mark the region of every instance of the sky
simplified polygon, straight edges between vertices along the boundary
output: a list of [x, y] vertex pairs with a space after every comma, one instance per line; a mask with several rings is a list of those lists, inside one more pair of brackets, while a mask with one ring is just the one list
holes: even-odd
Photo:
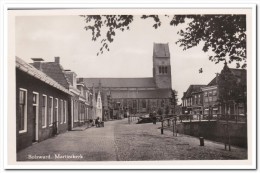
[[[175, 43], [179, 37], [177, 33], [180, 29], [185, 28], [188, 24], [183, 24], [176, 27], [169, 25], [169, 19], [162, 17], [162, 26], [157, 29], [152, 28], [153, 23], [153, 19], [140, 19], [140, 16], [134, 16], [134, 20], [130, 26], [130, 30], [125, 32], [117, 31], [114, 42], [110, 44], [110, 51], [98, 56], [97, 53], [101, 46], [99, 40], [93, 43], [91, 33], [83, 28], [86, 26], [84, 19], [77, 15], [63, 15], [57, 16], [19, 16], [15, 18], [15, 49], [16, 55], [29, 63], [32, 62], [31, 58], [43, 58], [45, 62], [54, 61], [54, 57], [59, 56], [62, 65], [64, 69], [69, 69], [77, 73], [77, 77], [152, 77], [152, 67], [153, 43], [169, 43], [171, 58], [172, 80], [172, 88], [178, 92], [179, 104], [184, 93], [191, 84], [207, 84], [220, 72], [223, 67], [223, 62], [216, 64], [208, 60], [208, 56], [212, 54], [202, 52], [202, 44], [185, 51]], [[199, 68], [203, 68], [203, 73], [199, 73]]]

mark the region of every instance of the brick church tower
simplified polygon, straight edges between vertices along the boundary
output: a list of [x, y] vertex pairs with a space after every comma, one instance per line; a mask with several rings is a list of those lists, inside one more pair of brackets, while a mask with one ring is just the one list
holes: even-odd
[[169, 44], [155, 43], [154, 42], [153, 49], [153, 77], [157, 88], [160, 89], [168, 89], [172, 88], [171, 77], [171, 68], [170, 59]]

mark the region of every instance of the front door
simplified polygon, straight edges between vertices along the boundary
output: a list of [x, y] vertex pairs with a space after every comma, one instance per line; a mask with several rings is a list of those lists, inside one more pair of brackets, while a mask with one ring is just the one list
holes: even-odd
[[36, 142], [36, 116], [37, 110], [36, 112], [37, 108], [36, 106], [33, 106], [33, 122], [32, 126], [33, 124], [32, 131], [33, 131], [32, 136], [32, 142]]
[[53, 122], [53, 135], [56, 135], [58, 132], [58, 99], [56, 98], [54, 103], [54, 107]]
[[33, 113], [32, 128], [32, 142], [37, 142], [38, 140], [38, 121], [39, 105], [39, 94], [35, 92], [33, 92]]

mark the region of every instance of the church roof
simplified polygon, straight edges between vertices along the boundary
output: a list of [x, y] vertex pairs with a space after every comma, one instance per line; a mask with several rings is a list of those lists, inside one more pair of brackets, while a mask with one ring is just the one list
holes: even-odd
[[133, 87], [138, 88], [155, 88], [156, 86], [153, 78], [152, 77], [150, 78], [83, 78], [83, 80], [86, 86], [88, 87], [92, 87], [94, 83], [94, 87], [98, 87], [100, 82], [102, 87], [106, 87], [117, 88], [122, 87], [129, 88]]
[[168, 43], [164, 44], [165, 43], [154, 43], [153, 52], [153, 56], [156, 57], [170, 57], [169, 47]]
[[125, 98], [134, 99], [142, 98], [145, 99], [161, 99], [170, 98], [171, 94], [171, 89], [157, 89], [153, 90], [139, 90], [135, 91], [131, 90], [125, 91], [115, 90], [117, 91], [111, 91], [112, 98], [115, 99]]

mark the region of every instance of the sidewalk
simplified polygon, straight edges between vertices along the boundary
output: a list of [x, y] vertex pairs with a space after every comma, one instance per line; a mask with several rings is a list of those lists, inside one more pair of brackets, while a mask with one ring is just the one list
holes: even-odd
[[[114, 136], [114, 129], [116, 121], [112, 121], [106, 123], [105, 127], [101, 128], [92, 127], [86, 130], [80, 131], [69, 131], [33, 145], [17, 153], [17, 160], [20, 161], [96, 161], [117, 160], [115, 149]], [[80, 128], [85, 129], [81, 126]]]
[[89, 128], [91, 128], [91, 126], [87, 124], [85, 124], [81, 126], [78, 126], [72, 129], [72, 131], [83, 131]]

